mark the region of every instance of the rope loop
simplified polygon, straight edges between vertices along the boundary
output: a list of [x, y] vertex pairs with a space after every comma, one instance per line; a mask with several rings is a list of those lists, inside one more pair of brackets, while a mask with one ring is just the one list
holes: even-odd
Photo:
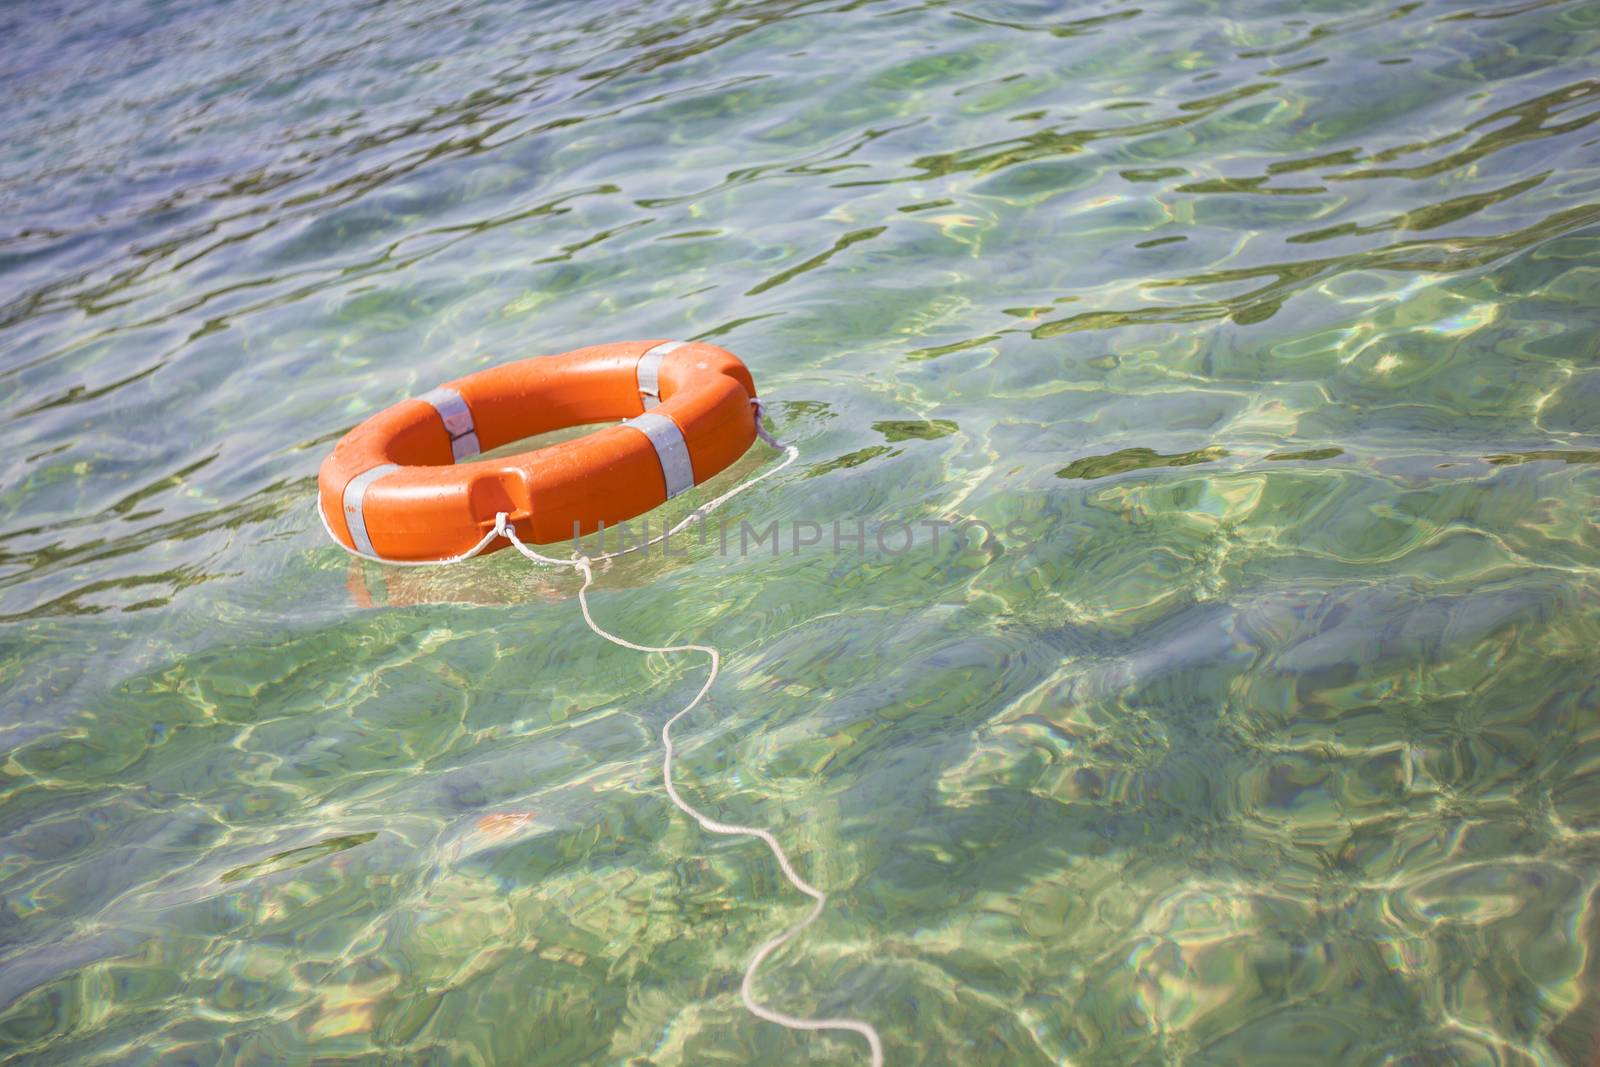
[[[577, 594], [582, 616], [593, 633], [612, 644], [643, 653], [701, 653], [709, 658], [708, 676], [690, 701], [664, 723], [659, 735], [663, 746], [662, 779], [670, 802], [710, 834], [755, 838], [767, 846], [789, 884], [814, 904], [800, 921], [760, 945], [749, 961], [739, 989], [744, 1007], [757, 1018], [797, 1031], [845, 1031], [859, 1034], [867, 1041], [871, 1067], [883, 1067], [883, 1050], [879, 1033], [869, 1022], [848, 1018], [807, 1018], [788, 1014], [766, 1006], [756, 999], [754, 988], [756, 972], [770, 955], [800, 934], [821, 915], [828, 897], [800, 875], [774, 834], [763, 828], [719, 822], [688, 803], [677, 790], [672, 767], [676, 751], [671, 728], [701, 704], [720, 674], [721, 655], [714, 646], [698, 644], [651, 646], [629, 641], [598, 626], [591, 612], [587, 594], [594, 582], [593, 564], [645, 549], [672, 536], [746, 490], [786, 468], [798, 457], [798, 449], [775, 438], [763, 426], [764, 404], [753, 398], [757, 433], [763, 441], [785, 452], [784, 461], [706, 503], [656, 538], [629, 549], [591, 557], [577, 552], [568, 560], [549, 556], [530, 547], [520, 538], [508, 512], [497, 512], [492, 529], [469, 551], [444, 560], [416, 561], [385, 560], [345, 548], [352, 554], [379, 563], [411, 565], [452, 565], [480, 555], [494, 540], [502, 538], [534, 564], [575, 569], [583, 578]], [[329, 527], [319, 499], [317, 508], [330, 537], [342, 546]]]
[[765, 411], [765, 403], [760, 397], [750, 399], [755, 415], [755, 427], [758, 437], [772, 447], [782, 449], [789, 447], [781, 442], [764, 427]]

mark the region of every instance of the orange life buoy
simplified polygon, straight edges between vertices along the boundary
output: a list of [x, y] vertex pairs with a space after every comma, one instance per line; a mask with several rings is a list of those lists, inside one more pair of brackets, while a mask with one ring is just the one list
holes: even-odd
[[[519, 537], [536, 544], [558, 541], [636, 517], [730, 466], [757, 438], [756, 391], [749, 371], [736, 356], [712, 344], [646, 340], [598, 345], [478, 371], [376, 414], [347, 433], [320, 467], [319, 502], [330, 532], [346, 547], [364, 555], [404, 561], [441, 559], [466, 552], [495, 529], [496, 513], [508, 513]], [[575, 425], [625, 419], [580, 438], [499, 459], [460, 461], [520, 439]]]

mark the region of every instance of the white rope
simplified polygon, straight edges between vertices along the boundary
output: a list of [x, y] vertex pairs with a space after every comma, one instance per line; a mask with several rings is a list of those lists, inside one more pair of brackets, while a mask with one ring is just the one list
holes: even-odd
[[[644, 653], [701, 652], [710, 658], [708, 677], [691, 700], [662, 726], [664, 788], [673, 804], [711, 834], [757, 838], [769, 847], [789, 883], [815, 903], [803, 920], [763, 944], [749, 961], [741, 986], [741, 996], [746, 1009], [758, 1017], [791, 1029], [804, 1031], [847, 1030], [861, 1034], [868, 1042], [872, 1067], [881, 1067], [883, 1060], [881, 1041], [875, 1028], [866, 1022], [845, 1018], [807, 1019], [766, 1007], [756, 1000], [753, 987], [756, 973], [763, 961], [773, 952], [810, 926], [820, 916], [828, 897], [800, 876], [775, 836], [766, 829], [719, 822], [687, 803], [677, 790], [673, 775], [674, 745], [671, 728], [698, 706], [716, 681], [720, 671], [720, 654], [713, 646], [696, 644], [652, 646], [631, 642], [600, 627], [593, 618], [586, 593], [594, 581], [590, 559], [581, 556], [569, 563], [579, 570], [584, 578], [578, 594], [582, 615], [593, 633], [619, 646]], [[497, 517], [497, 526], [517, 550], [538, 563], [551, 561], [528, 548], [504, 521], [504, 513]]]
[[[362, 552], [343, 543], [334, 533], [322, 505], [320, 492], [317, 497], [317, 513], [330, 539], [351, 555], [370, 562], [394, 566], [415, 567], [446, 566], [466, 561], [480, 555], [484, 550], [499, 534], [492, 528], [473, 547], [457, 555], [435, 560], [402, 560], [385, 558]], [[566, 561], [550, 560], [555, 563], [566, 563]]]
[[[749, 479], [691, 512], [676, 524], [656, 537], [621, 550], [586, 558], [592, 563], [605, 562], [638, 551], [642, 551], [679, 533], [693, 521], [702, 521], [713, 511], [734, 497], [764, 480], [777, 474], [790, 465], [798, 456], [798, 448], [780, 443], [761, 430], [762, 439], [785, 451], [785, 457], [779, 464]], [[571, 566], [571, 561], [552, 561]], [[541, 561], [549, 561], [549, 557], [542, 557]]]
[[594, 581], [593, 564], [644, 549], [675, 534], [734, 497], [790, 465], [799, 456], [797, 447], [779, 442], [762, 426], [763, 404], [753, 399], [758, 437], [786, 453], [782, 463], [746, 481], [702, 506], [654, 539], [627, 549], [594, 557], [577, 555], [565, 560], [540, 553], [519, 539], [507, 513], [497, 513], [495, 525], [474, 547], [459, 555], [441, 560], [419, 561], [386, 560], [354, 551], [334, 537], [318, 500], [318, 511], [332, 539], [354, 555], [379, 563], [410, 565], [451, 565], [477, 556], [497, 537], [505, 537], [518, 552], [536, 564], [574, 568], [584, 579], [577, 594], [583, 618], [594, 634], [616, 645], [646, 654], [696, 652], [707, 655], [711, 666], [706, 679], [691, 700], [665, 722], [661, 730], [664, 788], [672, 804], [711, 834], [757, 838], [768, 846], [786, 879], [797, 890], [814, 901], [812, 907], [802, 920], [762, 944], [750, 959], [741, 982], [741, 998], [747, 1010], [758, 1018], [797, 1031], [845, 1030], [860, 1034], [868, 1042], [871, 1067], [883, 1067], [883, 1053], [880, 1035], [870, 1023], [844, 1017], [815, 1019], [796, 1016], [763, 1005], [755, 998], [754, 985], [757, 970], [771, 954], [805, 930], [821, 915], [828, 897], [800, 876], [775, 836], [767, 829], [718, 822], [688, 803], [677, 790], [673, 774], [674, 745], [671, 729], [701, 703], [719, 676], [721, 657], [716, 647], [698, 644], [651, 646], [632, 642], [600, 627], [592, 616], [587, 594]]

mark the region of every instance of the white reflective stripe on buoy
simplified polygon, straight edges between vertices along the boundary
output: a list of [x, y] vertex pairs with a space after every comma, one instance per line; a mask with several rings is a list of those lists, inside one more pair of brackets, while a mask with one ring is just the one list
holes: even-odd
[[437, 387], [418, 398], [430, 404], [438, 413], [451, 440], [453, 458], [457, 461], [479, 454], [480, 448], [471, 412], [463, 397], [456, 391], [447, 387]]
[[657, 345], [646, 351], [641, 357], [637, 367], [637, 383], [646, 410], [658, 406], [661, 401], [659, 381], [660, 366], [665, 357], [685, 345], [685, 342], [669, 341]]
[[622, 425], [629, 426], [645, 434], [655, 448], [665, 478], [668, 500], [693, 487], [695, 483], [692, 465], [686, 442], [677, 424], [669, 417], [651, 412], [624, 421]]
[[370, 469], [352, 479], [346, 486], [343, 496], [343, 510], [353, 545], [357, 551], [372, 556], [377, 555], [365, 525], [363, 509], [364, 496], [368, 487], [380, 478], [401, 468], [395, 464], [385, 464]]

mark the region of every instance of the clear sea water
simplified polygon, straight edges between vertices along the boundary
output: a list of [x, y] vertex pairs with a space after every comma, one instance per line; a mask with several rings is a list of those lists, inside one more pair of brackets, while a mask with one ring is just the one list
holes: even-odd
[[[0, 1056], [36, 1064], [863, 1064], [859, 1037], [792, 1033], [746, 1014], [737, 987], [751, 952], [806, 911], [760, 845], [710, 838], [665, 802], [657, 730], [705, 677], [697, 657], [643, 656], [599, 642], [578, 617], [574, 580], [500, 553], [443, 573], [384, 573], [329, 544], [312, 506], [316, 465], [348, 427], [399, 399], [492, 363], [619, 338], [709, 338], [747, 361], [801, 460], [736, 503], [730, 522], [913, 524], [917, 543], [819, 544], [616, 562], [597, 576], [596, 617], [635, 641], [708, 641], [726, 652], [726, 674], [680, 731], [684, 793], [721, 819], [769, 825], [830, 901], [823, 918], [762, 970], [759, 995], [793, 1014], [855, 1014], [882, 1030], [889, 1064], [1586, 1064], [1596, 1061], [1600, 1004], [1600, 5], [1593, 0], [1148, 0], [1070, 5], [1004, 0], [734, 0], [648, 3], [51, 0], [0, 7]], [[934, 546], [923, 522], [985, 522]], [[713, 492], [775, 460], [759, 445]]]

